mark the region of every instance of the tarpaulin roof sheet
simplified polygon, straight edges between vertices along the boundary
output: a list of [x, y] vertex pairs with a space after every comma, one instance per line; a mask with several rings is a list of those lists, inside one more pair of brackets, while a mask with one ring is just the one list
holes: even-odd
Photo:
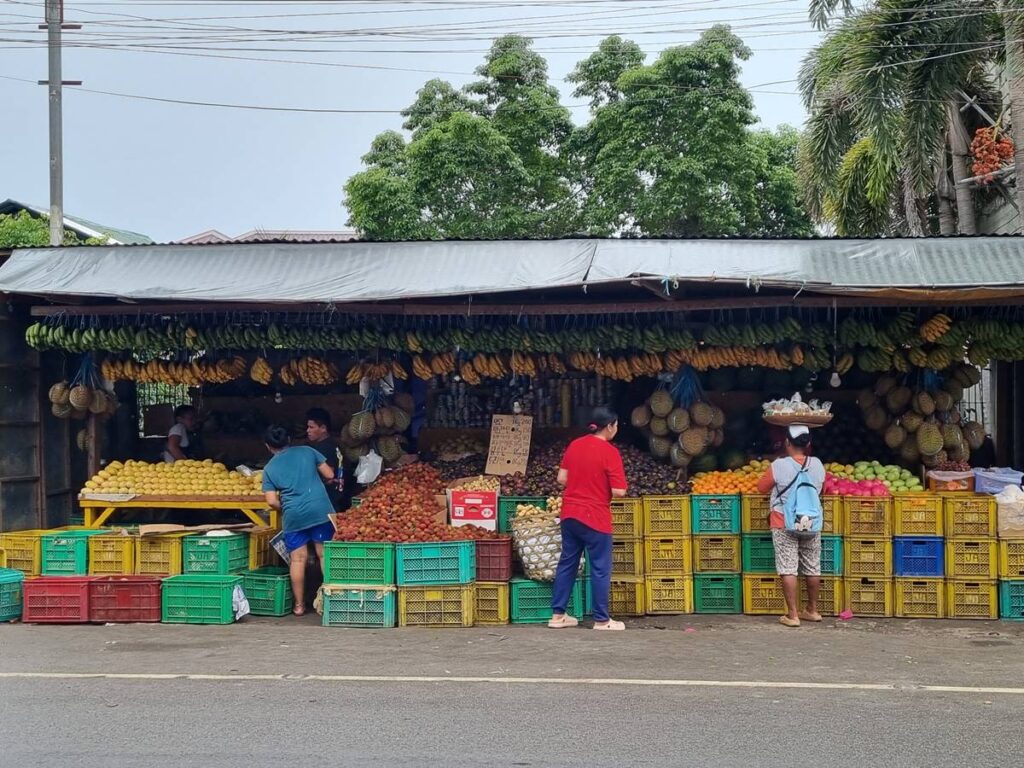
[[105, 246], [18, 249], [0, 269], [0, 292], [52, 296], [86, 296], [144, 300], [234, 301], [280, 303], [321, 302], [338, 303], [512, 292], [647, 280], [698, 283], [726, 282], [753, 287], [797, 288], [817, 293], [920, 296], [934, 292], [948, 296], [1024, 295], [1024, 237], [984, 237], [877, 239], [608, 239], [238, 244]]

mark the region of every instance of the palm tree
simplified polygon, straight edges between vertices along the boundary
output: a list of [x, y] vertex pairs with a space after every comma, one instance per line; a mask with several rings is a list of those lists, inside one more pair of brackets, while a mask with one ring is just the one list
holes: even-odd
[[[811, 0], [811, 16], [820, 25], [825, 26], [839, 7], [847, 15], [832, 26], [828, 39], [806, 58], [801, 74], [801, 90], [810, 114], [801, 165], [808, 193], [827, 203], [829, 190], [833, 190], [829, 211], [811, 204], [850, 233], [895, 232], [918, 234], [934, 229], [926, 223], [934, 211], [942, 234], [976, 232], [974, 195], [970, 183], [970, 134], [978, 115], [961, 113], [962, 94], [970, 94], [989, 104], [998, 100], [989, 73], [1002, 56], [1004, 27], [991, 1], [951, 3], [947, 0], [879, 0], [869, 9], [853, 13], [847, 0]], [[863, 192], [835, 186], [844, 183], [863, 185]], [[843, 216], [838, 202], [853, 206]], [[878, 227], [888, 213], [888, 227]]]

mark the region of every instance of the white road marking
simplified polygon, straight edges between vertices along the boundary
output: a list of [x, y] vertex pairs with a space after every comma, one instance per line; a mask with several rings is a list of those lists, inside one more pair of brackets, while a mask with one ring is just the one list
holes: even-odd
[[742, 680], [742, 681], [623, 678], [554, 678], [474, 676], [430, 676], [250, 674], [150, 673], [5, 672], [0, 672], [0, 679], [77, 680], [81, 679], [159, 681], [177, 680], [229, 682], [285, 682], [306, 681], [336, 683], [431, 683], [529, 685], [571, 685], [710, 688], [885, 691], [912, 691], [983, 694], [1024, 695], [1024, 688], [926, 685], [910, 684]]

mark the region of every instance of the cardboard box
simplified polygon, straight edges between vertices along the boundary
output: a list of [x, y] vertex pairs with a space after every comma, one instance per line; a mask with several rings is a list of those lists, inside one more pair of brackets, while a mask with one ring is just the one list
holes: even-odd
[[455, 527], [471, 524], [493, 531], [497, 529], [498, 494], [494, 491], [471, 491], [449, 490], [449, 524]]

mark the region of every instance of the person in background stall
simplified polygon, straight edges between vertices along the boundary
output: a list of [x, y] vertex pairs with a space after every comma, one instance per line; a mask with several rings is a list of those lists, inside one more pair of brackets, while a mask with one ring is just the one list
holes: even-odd
[[611, 499], [626, 497], [628, 486], [620, 453], [611, 443], [618, 431], [618, 416], [606, 406], [594, 409], [588, 429], [590, 434], [575, 440], [570, 444], [562, 460], [557, 479], [564, 488], [561, 516], [562, 549], [553, 589], [551, 628], [565, 628], [578, 626], [578, 620], [565, 612], [577, 577], [581, 555], [585, 549], [590, 565], [594, 624], [594, 630], [623, 630], [626, 626], [622, 622], [611, 619], [608, 612], [611, 572], [612, 534]]
[[332, 435], [332, 426], [330, 414], [324, 408], [311, 408], [306, 415], [306, 432], [308, 445], [324, 456], [334, 475], [329, 481], [325, 481], [326, 489], [334, 511], [339, 512], [347, 509], [350, 503], [350, 496], [346, 503], [344, 496], [345, 476], [338, 469], [343, 466], [341, 454], [337, 444]]
[[294, 614], [300, 616], [305, 613], [305, 572], [308, 558], [307, 545], [313, 543], [323, 568], [323, 544], [333, 538], [335, 528], [327, 517], [333, 510], [324, 482], [334, 479], [334, 472], [323, 455], [310, 446], [291, 446], [288, 429], [276, 425], [268, 428], [263, 437], [272, 457], [263, 470], [262, 488], [268, 505], [282, 513], [282, 529], [286, 548], [289, 553], [291, 583], [295, 601]]
[[176, 408], [174, 412], [175, 423], [169, 431], [162, 459], [167, 463], [173, 463], [179, 460], [195, 458], [195, 438], [193, 434], [196, 424], [196, 409], [190, 405], [181, 405]]
[[[808, 482], [816, 488], [819, 496], [824, 485], [826, 473], [822, 461], [810, 455], [811, 443], [811, 431], [806, 425], [791, 425], [788, 430], [785, 446], [786, 456], [773, 461], [758, 482], [757, 491], [762, 494], [770, 494], [770, 525], [775, 553], [776, 571], [780, 575], [788, 613], [780, 618], [780, 623], [788, 627], [800, 627], [801, 620], [815, 623], [822, 621], [817, 604], [821, 581], [821, 534], [786, 530], [783, 511], [789, 493], [793, 492], [802, 469]], [[799, 610], [798, 575], [805, 578], [807, 593], [807, 605], [804, 611]]]

